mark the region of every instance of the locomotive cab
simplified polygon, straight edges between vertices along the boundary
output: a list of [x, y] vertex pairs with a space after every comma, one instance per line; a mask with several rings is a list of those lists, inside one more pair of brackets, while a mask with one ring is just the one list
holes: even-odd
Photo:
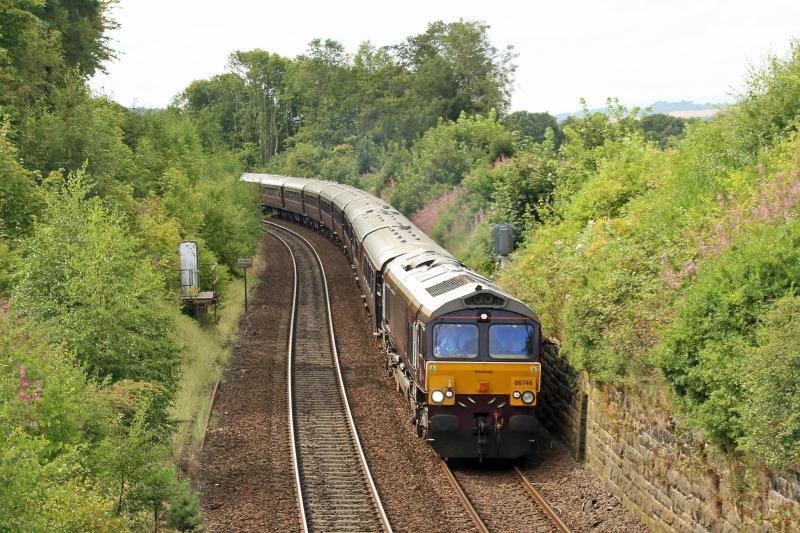
[[445, 257], [433, 252], [420, 252], [406, 255], [389, 264], [384, 285], [385, 300], [393, 302], [391, 313], [384, 312], [389, 348], [388, 367], [399, 388], [407, 394], [413, 407], [417, 434], [425, 438], [442, 457], [465, 458], [517, 458], [529, 453], [532, 435], [536, 427], [535, 408], [538, 403], [541, 377], [541, 328], [538, 318], [527, 306], [486, 279], [469, 270], [450, 256]]
[[428, 324], [427, 355], [425, 362], [425, 419], [418, 421], [426, 427], [426, 437], [440, 454], [446, 457], [490, 457], [513, 458], [525, 455], [530, 449], [531, 434], [535, 427], [534, 408], [537, 404], [541, 376], [539, 323], [531, 318], [501, 309], [476, 308], [457, 311], [431, 320]]

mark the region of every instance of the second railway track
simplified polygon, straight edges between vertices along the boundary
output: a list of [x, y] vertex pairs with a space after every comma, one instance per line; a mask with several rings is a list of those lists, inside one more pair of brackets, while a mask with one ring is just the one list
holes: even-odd
[[294, 292], [291, 329], [289, 344], [290, 432], [292, 440], [293, 460], [302, 527], [304, 532], [392, 531], [369, 470], [350, 411], [339, 364], [325, 271], [317, 252], [307, 240], [292, 230], [266, 221], [264, 227], [285, 244], [291, 255], [294, 267]]
[[543, 497], [535, 488], [521, 470], [517, 467], [500, 469], [491, 471], [453, 468], [443, 461], [442, 464], [453, 487], [471, 519], [480, 533], [487, 533], [511, 531], [524, 532], [549, 532], [570, 533], [570, 531]]

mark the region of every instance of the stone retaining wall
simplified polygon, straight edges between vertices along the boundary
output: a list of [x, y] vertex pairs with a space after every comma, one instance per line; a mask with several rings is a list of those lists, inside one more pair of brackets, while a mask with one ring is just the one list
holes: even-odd
[[542, 352], [542, 380], [537, 409], [538, 417], [548, 430], [566, 445], [579, 461], [584, 461], [586, 413], [585, 405], [587, 399], [580, 375], [571, 368], [564, 358], [560, 357], [558, 345], [545, 341]]
[[558, 353], [557, 345], [546, 344], [543, 353], [543, 379], [538, 413], [543, 424], [572, 450], [575, 456], [599, 475], [609, 489], [656, 531], [704, 532], [757, 531], [800, 531], [800, 472], [778, 474], [741, 464], [717, 452], [714, 447], [704, 442], [700, 434], [684, 434], [676, 428], [670, 413], [639, 397], [637, 393], [593, 382], [575, 372]]

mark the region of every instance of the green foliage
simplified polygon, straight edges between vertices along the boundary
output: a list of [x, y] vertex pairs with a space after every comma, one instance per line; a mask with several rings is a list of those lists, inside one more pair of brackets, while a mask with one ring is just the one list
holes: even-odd
[[491, 198], [493, 202], [490, 218], [493, 223], [513, 223], [517, 235], [523, 235], [534, 222], [543, 220], [543, 214], [539, 211], [548, 204], [555, 185], [555, 179], [558, 162], [555, 152], [549, 147], [534, 146], [519, 152], [514, 157], [500, 160], [492, 167], [477, 167], [465, 180], [465, 184], [470, 191], [481, 198]]
[[0, 83], [3, 87], [0, 97], [0, 110], [11, 115], [16, 120], [26, 115], [29, 106], [40, 99], [46, 99], [53, 89], [61, 85], [66, 74], [74, 68], [83, 79], [101, 68], [101, 63], [114, 55], [108, 45], [107, 30], [116, 27], [116, 23], [107, 15], [111, 2], [85, 0], [64, 2], [57, 0], [5, 0], [0, 6]]
[[30, 103], [41, 97], [55, 83], [56, 73], [48, 72], [48, 68], [61, 67], [61, 53], [57, 34], [49, 33], [42, 20], [37, 16], [37, 12], [46, 5], [43, 0], [13, 0], [0, 3], [0, 79], [4, 89], [0, 94], [0, 110], [16, 119], [23, 114]]
[[117, 531], [126, 526], [126, 519], [115, 515], [113, 503], [102, 484], [91, 476], [91, 463], [85, 455], [86, 446], [106, 432], [110, 411], [96, 387], [87, 381], [81, 369], [68, 354], [45, 343], [8, 305], [3, 303], [0, 311], [0, 419], [0, 529], [14, 531]]
[[200, 232], [209, 248], [221, 262], [233, 271], [236, 267], [238, 257], [250, 256], [254, 252], [255, 244], [261, 235], [260, 212], [254, 199], [252, 189], [238, 180], [238, 177], [231, 176], [227, 179], [205, 180], [198, 183], [196, 189], [200, 199], [199, 207], [203, 222]]
[[503, 122], [509, 130], [513, 132], [518, 132], [525, 136], [530, 137], [534, 141], [541, 144], [545, 141], [546, 134], [548, 129], [553, 130], [553, 138], [556, 148], [563, 142], [563, 132], [557, 122], [556, 118], [548, 113], [534, 113], [526, 111], [515, 111], [504, 118]]
[[665, 148], [669, 146], [682, 136], [688, 120], [660, 113], [645, 115], [640, 121], [640, 127], [646, 139], [657, 144], [660, 148]]
[[7, 137], [7, 130], [6, 126], [0, 126], [0, 234], [15, 237], [25, 235], [31, 227], [42, 203], [41, 192], [37, 189], [35, 180], [36, 174], [25, 169], [19, 161], [17, 157], [16, 149]]
[[793, 293], [800, 271], [800, 223], [794, 221], [787, 224], [756, 227], [735, 240], [718, 258], [699, 271], [696, 281], [686, 291], [684, 300], [679, 306], [676, 319], [664, 333], [656, 356], [667, 378], [692, 415], [718, 443], [731, 447], [747, 433], [748, 420], [742, 418], [742, 397], [747, 396], [743, 381], [748, 373], [747, 368], [754, 360], [752, 356], [759, 319], [774, 301]]
[[797, 386], [800, 375], [800, 297], [794, 295], [781, 298], [772, 303], [761, 315], [755, 334], [755, 344], [742, 355], [750, 362], [757, 362], [743, 374], [743, 386], [747, 400], [741, 404], [741, 416], [745, 421], [745, 435], [739, 440], [743, 448], [754, 452], [764, 459], [770, 467], [780, 470], [800, 465], [800, 392]]
[[59, 531], [72, 532], [95, 531], [112, 533], [125, 528], [127, 522], [121, 517], [115, 515], [112, 502], [105, 493], [86, 479], [86, 471], [80, 465], [75, 451], [62, 453], [54, 459], [47, 460], [46, 442], [44, 438], [29, 434], [17, 427], [4, 429], [0, 442], [0, 480], [0, 528], [4, 531], [23, 531], [40, 532]]
[[653, 261], [648, 245], [635, 238], [627, 221], [610, 221], [603, 219], [596, 222], [589, 222], [577, 240], [570, 277], [569, 299], [565, 308], [564, 325], [565, 333], [564, 350], [578, 367], [590, 371], [595, 378], [612, 382], [627, 374], [630, 368], [646, 364], [646, 357], [655, 342], [653, 324], [659, 309], [657, 302], [661, 287], [659, 263]]
[[191, 506], [192, 494], [187, 484], [177, 481], [174, 467], [163, 462], [169, 455], [169, 448], [149, 423], [151, 407], [149, 401], [139, 402], [131, 423], [126, 427], [120, 426], [117, 431], [102, 442], [96, 453], [103, 458], [99, 475], [112, 487], [117, 513], [126, 513], [156, 529], [163, 523], [168, 513], [173, 513], [170, 521], [183, 530], [191, 530], [200, 523], [199, 508]]
[[798, 108], [800, 108], [800, 40], [793, 40], [787, 57], [769, 56], [764, 66], [751, 68], [748, 76], [746, 90], [733, 114], [740, 124], [739, 133], [747, 149], [753, 151], [772, 144], [787, 134], [798, 131]]
[[172, 327], [171, 308], [164, 300], [164, 280], [147, 259], [138, 254], [136, 240], [125, 233], [118, 217], [103, 206], [98, 198], [88, 198], [89, 190], [85, 175], [80, 172], [71, 176], [63, 190], [53, 195], [33, 235], [24, 241], [26, 259], [14, 297], [19, 308], [47, 328], [52, 339], [66, 343], [95, 375], [115, 378], [149, 379], [167, 383], [174, 383], [179, 363], [178, 349], [169, 336]]
[[502, 156], [513, 154], [515, 147], [513, 135], [497, 120], [496, 112], [492, 111], [486, 116], [473, 116], [461, 115], [456, 122], [440, 122], [437, 127], [429, 129], [412, 147], [409, 157], [401, 167], [397, 180], [390, 193], [389, 200], [401, 211], [411, 213], [421, 208], [425, 203], [445, 190], [460, 184], [471, 170], [482, 165], [488, 165]]
[[120, 126], [123, 114], [118, 107], [105, 99], [93, 98], [88, 88], [80, 78], [73, 74], [67, 80], [66, 87], [54, 91], [48, 102], [38, 105], [27, 124], [22, 139], [21, 154], [28, 165], [46, 175], [52, 171], [74, 172], [85, 168], [97, 181], [100, 194], [106, 194], [112, 186], [112, 178], [128, 175], [127, 171], [131, 161], [130, 149], [123, 143], [123, 132]]
[[166, 514], [165, 519], [168, 526], [179, 531], [192, 531], [202, 524], [202, 517], [200, 513], [200, 508], [198, 495], [189, 486], [185, 480], [171, 490], [169, 508]]
[[665, 167], [665, 159], [659, 151], [643, 141], [639, 135], [634, 134], [621, 140], [612, 146], [608, 142], [605, 146], [607, 152], [605, 157], [596, 163], [597, 169], [583, 184], [579, 191], [575, 193], [564, 214], [565, 218], [583, 223], [605, 217], [619, 217], [627, 204], [633, 199], [645, 193], [661, 183], [668, 171]]
[[20, 260], [19, 255], [16, 249], [11, 249], [2, 237], [0, 237], [0, 298], [8, 295], [13, 285], [13, 280], [18, 269]]
[[508, 103], [512, 79], [515, 68], [512, 62], [515, 56], [510, 46], [500, 51], [489, 41], [487, 33], [490, 26], [477, 22], [460, 20], [456, 22], [446, 23], [440, 21], [430, 23], [425, 33], [411, 37], [397, 47], [399, 62], [417, 74], [412, 91], [417, 103], [428, 102], [427, 112], [434, 116], [454, 120], [463, 113], [473, 113], [487, 114], [491, 109], [506, 110]]

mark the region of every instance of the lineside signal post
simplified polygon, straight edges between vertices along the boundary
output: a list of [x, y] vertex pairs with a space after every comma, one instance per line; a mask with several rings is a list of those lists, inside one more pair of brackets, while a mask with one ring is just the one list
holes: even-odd
[[247, 269], [252, 267], [252, 258], [238, 258], [238, 267], [243, 269], [244, 273], [244, 302], [245, 312], [249, 311], [248, 310], [248, 301], [247, 278]]

